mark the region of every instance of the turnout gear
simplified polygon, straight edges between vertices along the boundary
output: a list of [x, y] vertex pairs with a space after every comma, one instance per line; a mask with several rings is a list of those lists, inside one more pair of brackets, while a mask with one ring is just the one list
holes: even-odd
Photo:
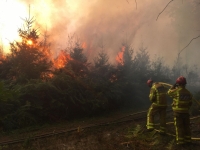
[[183, 144], [191, 141], [191, 134], [190, 125], [189, 110], [192, 104], [192, 94], [185, 88], [186, 80], [184, 77], [179, 77], [176, 82], [178, 82], [179, 86], [175, 89], [172, 88], [167, 91], [168, 95], [173, 98], [172, 108], [174, 113], [174, 123], [176, 134], [176, 138], [177, 144]]
[[175, 89], [169, 89], [168, 94], [169, 96], [173, 98], [172, 108], [174, 112], [183, 113], [189, 113], [189, 109], [192, 104], [192, 95], [187, 89], [186, 90], [184, 86], [179, 86]]
[[161, 115], [160, 116], [160, 134], [165, 133], [166, 127], [166, 114], [167, 102], [166, 97], [167, 89], [161, 83], [157, 82], [154, 82], [150, 90], [149, 99], [152, 103], [148, 111], [147, 116], [147, 125], [146, 125], [148, 130], [150, 130], [154, 129], [154, 116], [157, 114]]

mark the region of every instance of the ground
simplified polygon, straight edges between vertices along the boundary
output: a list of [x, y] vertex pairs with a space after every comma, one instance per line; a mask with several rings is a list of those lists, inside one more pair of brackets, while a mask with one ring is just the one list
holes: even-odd
[[[7, 140], [10, 140], [24, 138], [26, 139], [22, 142], [17, 143], [1, 145], [0, 149], [11, 150], [15, 149], [16, 150], [162, 150], [195, 150], [199, 149], [200, 145], [200, 139], [193, 140], [192, 144], [188, 145], [181, 146], [177, 146], [175, 142], [173, 122], [170, 112], [167, 119], [168, 121], [167, 127], [168, 135], [161, 135], [155, 130], [151, 132], [146, 132], [145, 127], [146, 119], [140, 119], [134, 120], [132, 115], [127, 115], [133, 112], [118, 112], [107, 116], [101, 116], [93, 118], [85, 118], [78, 120], [71, 121], [49, 126], [44, 126], [43, 128], [35, 129], [29, 129], [17, 131], [9, 133], [1, 133], [0, 142]], [[196, 138], [200, 137], [200, 119], [198, 118], [191, 119], [192, 136]], [[36, 139], [31, 140], [34, 135], [43, 134], [46, 133], [52, 133], [48, 137], [44, 137], [39, 139], [35, 138]], [[52, 134], [59, 132], [61, 134]], [[159, 126], [155, 127], [158, 128]]]

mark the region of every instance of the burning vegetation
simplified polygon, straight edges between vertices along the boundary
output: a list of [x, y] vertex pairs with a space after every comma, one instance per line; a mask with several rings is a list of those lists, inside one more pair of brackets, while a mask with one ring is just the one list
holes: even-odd
[[118, 54], [116, 58], [117, 63], [121, 65], [124, 65], [124, 58], [125, 46], [123, 46], [121, 50]]
[[[135, 54], [131, 47], [126, 43], [122, 44], [121, 50], [116, 56], [116, 64], [111, 64], [105, 49], [99, 52], [93, 62], [89, 62], [84, 52], [87, 42], [82, 45], [78, 43], [69, 50], [62, 50], [55, 59], [52, 55], [50, 47], [46, 39], [39, 41], [38, 31], [32, 28], [33, 19], [26, 19], [26, 28], [18, 30], [21, 40], [10, 43], [10, 54], [5, 54], [1, 53], [0, 74], [1, 84], [0, 99], [1, 115], [0, 120], [4, 130], [10, 130], [43, 123], [48, 122], [55, 122], [83, 116], [92, 116], [121, 108], [146, 108], [148, 105], [147, 97], [149, 90], [145, 84], [150, 77], [159, 81], [166, 82], [172, 82], [181, 74], [185, 73], [184, 67], [175, 65], [172, 69], [164, 65], [163, 59], [159, 59], [151, 62], [147, 49], [142, 46]], [[185, 76], [195, 79], [190, 81], [189, 86], [198, 86], [195, 81], [200, 78], [193, 68], [190, 68]], [[192, 113], [196, 113], [199, 108], [194, 108]]]
[[72, 60], [69, 54], [62, 50], [61, 52], [60, 50], [59, 56], [58, 54], [57, 58], [53, 59], [53, 67], [57, 69], [60, 69], [65, 67], [65, 63], [66, 65], [68, 61], [71, 60]]

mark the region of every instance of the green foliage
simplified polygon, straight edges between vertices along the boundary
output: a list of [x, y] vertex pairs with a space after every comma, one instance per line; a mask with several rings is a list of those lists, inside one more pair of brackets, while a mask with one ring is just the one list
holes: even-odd
[[123, 104], [127, 104], [129, 105], [132, 100], [133, 83], [135, 82], [134, 75], [134, 70], [133, 66], [134, 62], [133, 57], [133, 49], [127, 45], [125, 43], [123, 46], [122, 44], [123, 51], [123, 55], [122, 62], [118, 64], [115, 72], [114, 76], [116, 76], [116, 80], [113, 82], [116, 86], [118, 91], [120, 91], [122, 92], [119, 92], [120, 96], [118, 101], [121, 103], [117, 103], [121, 106], [125, 105]]
[[16, 97], [17, 99], [17, 95], [18, 96], [16, 92], [12, 90], [9, 90], [8, 87], [6, 87], [3, 81], [0, 81], [0, 99], [3, 103], [4, 102], [15, 99]]
[[[55, 120], [55, 121], [60, 119], [60, 117], [64, 117], [65, 115], [65, 110], [66, 108], [63, 103], [62, 99], [63, 93], [57, 88], [50, 82], [44, 82], [40, 80], [31, 80], [25, 85], [20, 87], [19, 90], [21, 94], [20, 96], [21, 100], [22, 106], [27, 106], [28, 103], [29, 105], [29, 113], [34, 114], [35, 118], [39, 122], [41, 122], [45, 120], [47, 121], [51, 120]], [[26, 111], [27, 110], [21, 109], [23, 112], [23, 110]]]
[[4, 62], [0, 64], [0, 70], [2, 71], [0, 75], [2, 78], [13, 81], [19, 83], [24, 83], [31, 79], [37, 79], [42, 78], [41, 75], [45, 73], [43, 72], [48, 72], [51, 66], [51, 62], [47, 59], [49, 59], [46, 54], [46, 53], [41, 45], [37, 43], [39, 37], [37, 32], [36, 30], [31, 28], [32, 26], [33, 20], [31, 19], [29, 20], [25, 20], [26, 25], [26, 29], [19, 29], [19, 35], [23, 41], [10, 43], [10, 46], [11, 54], [8, 54], [6, 60], [2, 61]]
[[104, 52], [106, 51], [102, 51], [100, 52], [99, 52], [97, 57], [95, 58], [94, 59], [94, 68], [100, 69], [101, 68], [108, 67], [109, 66], [108, 59], [109, 61], [108, 55]]
[[106, 109], [114, 109], [119, 107], [121, 103], [121, 97], [122, 93], [120, 85], [117, 81], [116, 83], [116, 70], [108, 61], [108, 57], [105, 51], [100, 51], [98, 55], [94, 60], [94, 66], [92, 67], [91, 68], [89, 76], [89, 78], [91, 85], [95, 91], [96, 92], [98, 93], [98, 99], [101, 99], [99, 100], [104, 101], [104, 105]]
[[150, 68], [151, 65], [149, 53], [148, 54], [147, 48], [141, 47], [137, 52], [134, 58], [134, 62], [133, 67], [135, 74], [134, 72], [135, 76], [134, 77], [136, 82], [141, 82], [145, 80], [146, 82], [147, 78], [149, 78], [150, 74], [149, 75], [150, 70], [151, 66]]
[[[117, 81], [119, 85], [120, 83], [120, 88], [122, 92], [122, 96], [121, 99], [123, 99], [123, 102], [126, 107], [131, 107], [144, 105], [144, 101], [146, 101], [145, 92], [148, 96], [149, 91], [145, 89], [146, 85], [142, 84], [149, 78], [150, 69], [150, 61], [148, 52], [145, 48], [141, 47], [136, 53], [134, 57], [133, 56], [133, 51], [129, 46], [125, 46], [123, 61], [124, 59], [124, 65], [119, 65], [117, 68]], [[142, 90], [142, 94], [140, 94], [141, 92]]]
[[[11, 53], [0, 59], [0, 79], [5, 82], [0, 82], [0, 118], [5, 130], [13, 129], [50, 122], [55, 122], [67, 119], [71, 119], [82, 116], [89, 116], [115, 109], [126, 108], [128, 107], [132, 109], [137, 108], [143, 108], [149, 104], [148, 97], [149, 89], [146, 85], [146, 81], [151, 77], [154, 81], [169, 82], [174, 81], [180, 74], [185, 73], [188, 82], [196, 87], [199, 83], [195, 82], [199, 79], [198, 73], [195, 71], [195, 67], [189, 69], [186, 64], [182, 64], [179, 58], [175, 63], [172, 69], [165, 65], [163, 58], [159, 57], [155, 58], [151, 61], [148, 49], [141, 46], [135, 54], [133, 50], [128, 44], [123, 44], [123, 56], [117, 65], [109, 64], [109, 57], [105, 51], [100, 51], [95, 58], [93, 64], [89, 64], [87, 57], [83, 54], [84, 50], [77, 42], [74, 47], [70, 46], [70, 58], [63, 68], [52, 70], [52, 63], [50, 60], [51, 55], [46, 40], [39, 42], [39, 35], [37, 30], [33, 28], [34, 19], [25, 19], [25, 28], [17, 30], [22, 41], [10, 43], [10, 47]], [[139, 126], [131, 133], [133, 137], [138, 136]], [[194, 96], [199, 99], [199, 92]], [[155, 145], [158, 143], [152, 143]]]
[[63, 96], [59, 93], [58, 89], [48, 82], [44, 82], [40, 80], [31, 80], [25, 85], [18, 85], [14, 86], [15, 90], [19, 92], [18, 105], [13, 111], [6, 114], [5, 115], [2, 120], [5, 129], [9, 130], [12, 129], [25, 127], [43, 123], [45, 123], [45, 121], [52, 121], [52, 120], [56, 121], [65, 116], [65, 111], [64, 113], [62, 112], [66, 109], [64, 108], [63, 108], [62, 104], [59, 100], [59, 96]]
[[9, 90], [9, 88], [5, 86], [3, 82], [0, 82], [0, 123], [2, 127], [3, 125], [2, 126], [4, 119], [7, 115], [14, 113], [17, 110], [20, 105], [19, 101], [18, 100], [19, 94], [16, 90], [12, 89]]
[[72, 58], [82, 63], [86, 63], [87, 62], [87, 58], [86, 57], [83, 53], [83, 48], [81, 48], [77, 43], [76, 47], [72, 48], [74, 49], [70, 51], [70, 54], [71, 58]]
[[88, 69], [88, 65], [86, 56], [83, 53], [83, 47], [82, 49], [79, 45], [75, 45], [77, 46], [70, 51], [70, 56], [72, 59], [68, 61], [68, 63], [66, 65], [67, 69], [70, 65], [70, 67], [74, 73], [74, 75], [81, 77], [83, 77], [87, 75]]
[[[108, 55], [104, 52], [106, 51], [101, 51], [101, 53], [100, 51], [98, 55], [94, 60], [94, 64], [91, 68], [90, 73], [91, 76], [90, 76], [93, 80], [93, 81], [98, 83], [101, 84], [105, 84], [111, 80], [112, 80], [112, 76], [115, 71], [114, 67], [108, 62]], [[103, 86], [106, 87], [106, 86], [107, 85]]]

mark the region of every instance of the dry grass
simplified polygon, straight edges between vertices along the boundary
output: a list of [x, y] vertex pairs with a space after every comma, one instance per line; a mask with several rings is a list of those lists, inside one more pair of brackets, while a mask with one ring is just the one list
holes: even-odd
[[[185, 145], [182, 147], [176, 145], [175, 141], [173, 136], [167, 135], [164, 136], [155, 131], [149, 132], [144, 132], [146, 121], [137, 122], [131, 121], [127, 122], [118, 124], [112, 124], [104, 126], [94, 127], [85, 129], [81, 129], [76, 131], [71, 132], [67, 132], [63, 134], [56, 135], [41, 139], [31, 140], [28, 138], [22, 143], [10, 145], [5, 145], [0, 147], [0, 150], [199, 150], [200, 145], [200, 141], [196, 141], [191, 145]], [[95, 122], [95, 118], [89, 119], [83, 122], [83, 120], [71, 123], [65, 123], [52, 127], [48, 127], [36, 132], [45, 132], [58, 129], [68, 128], [76, 126], [76, 127], [81, 126], [88, 123]], [[200, 123], [199, 119], [193, 119], [192, 122], [193, 137], [200, 137], [199, 132], [199, 123]], [[173, 124], [168, 124], [168, 132], [174, 134]], [[100, 120], [96, 119], [97, 122], [101, 122], [103, 120], [107, 121], [113, 119], [111, 116], [106, 118], [101, 118]], [[16, 136], [20, 137], [26, 133], [20, 132], [24, 134], [17, 134], [9, 135], [13, 137]], [[36, 131], [29, 133], [29, 135], [35, 135]]]

